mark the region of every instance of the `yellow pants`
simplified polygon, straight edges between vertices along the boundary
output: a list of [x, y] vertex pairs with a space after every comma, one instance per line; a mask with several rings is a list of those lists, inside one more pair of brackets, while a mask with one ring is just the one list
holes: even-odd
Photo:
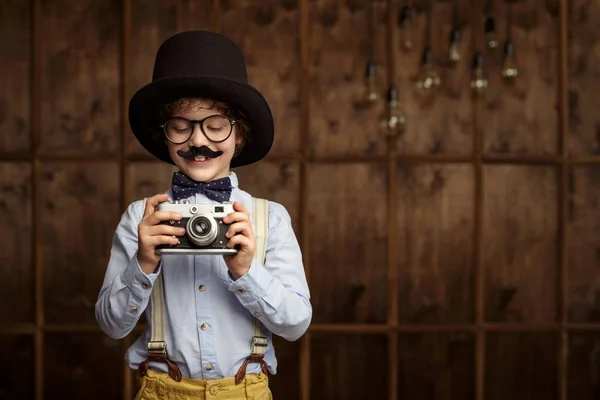
[[134, 400], [189, 400], [193, 399], [204, 400], [272, 400], [272, 395], [268, 385], [268, 377], [262, 373], [259, 375], [251, 374], [247, 374], [241, 384], [235, 385], [234, 378], [228, 378], [217, 380], [197, 380], [183, 377], [181, 382], [176, 382], [167, 374], [148, 370], [146, 375], [141, 380], [141, 387]]

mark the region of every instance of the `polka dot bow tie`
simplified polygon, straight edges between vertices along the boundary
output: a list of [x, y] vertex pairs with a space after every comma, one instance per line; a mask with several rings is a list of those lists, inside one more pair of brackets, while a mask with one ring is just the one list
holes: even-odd
[[209, 199], [221, 202], [229, 201], [232, 190], [231, 181], [229, 177], [222, 178], [208, 182], [199, 182], [192, 179], [180, 172], [176, 172], [173, 176], [172, 181], [172, 189], [174, 200], [177, 201], [190, 197], [197, 193], [200, 193], [204, 195]]

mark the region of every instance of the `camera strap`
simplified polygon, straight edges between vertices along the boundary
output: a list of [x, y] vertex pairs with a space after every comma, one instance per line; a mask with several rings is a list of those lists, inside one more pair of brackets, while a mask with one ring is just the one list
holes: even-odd
[[[165, 308], [163, 281], [163, 276], [161, 272], [155, 282], [151, 296], [151, 338], [147, 345], [148, 353], [148, 358], [140, 364], [138, 371], [142, 376], [146, 375], [150, 361], [165, 362], [168, 367], [168, 373], [173, 380], [180, 382], [182, 378], [181, 372], [177, 365], [167, 357], [167, 352], [165, 318]], [[255, 259], [264, 265], [265, 261], [269, 227], [269, 217], [268, 200], [254, 197], [251, 216], [255, 240]], [[235, 376], [235, 381], [238, 385], [245, 376], [247, 365], [251, 362], [259, 363], [263, 372], [267, 375], [267, 368], [264, 359], [268, 343], [267, 338], [264, 334], [262, 324], [258, 318], [253, 317], [253, 336], [251, 344], [251, 355], [246, 358]]]

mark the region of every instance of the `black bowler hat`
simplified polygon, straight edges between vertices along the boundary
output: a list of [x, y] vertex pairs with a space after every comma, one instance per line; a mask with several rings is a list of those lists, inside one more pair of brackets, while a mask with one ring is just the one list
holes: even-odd
[[229, 38], [216, 33], [205, 31], [191, 31], [174, 35], [165, 41], [158, 50], [154, 67], [152, 82], [138, 90], [131, 99], [129, 105], [129, 122], [134, 135], [145, 149], [162, 161], [174, 164], [169, 154], [164, 135], [159, 127], [164, 121], [160, 120], [160, 109], [164, 105], [184, 97], [202, 97], [227, 103], [234, 110], [241, 111], [250, 126], [250, 136], [239, 154], [232, 159], [231, 164], [232, 168], [254, 163], [266, 156], [272, 146], [274, 135], [274, 125], [271, 110], [265, 98], [256, 88], [248, 84], [245, 60], [241, 51]]

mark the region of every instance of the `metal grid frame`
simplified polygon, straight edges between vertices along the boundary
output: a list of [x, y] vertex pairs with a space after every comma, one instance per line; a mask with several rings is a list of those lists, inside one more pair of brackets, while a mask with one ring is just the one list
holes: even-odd
[[[470, 332], [475, 334], [474, 387], [476, 400], [483, 400], [485, 396], [485, 348], [486, 334], [493, 332], [556, 332], [560, 337], [557, 353], [558, 367], [557, 389], [560, 400], [567, 400], [567, 378], [568, 334], [570, 330], [587, 331], [600, 331], [600, 323], [569, 323], [567, 317], [567, 264], [569, 167], [577, 165], [600, 165], [600, 157], [590, 156], [571, 158], [568, 152], [568, 9], [567, 0], [559, 0], [558, 65], [559, 84], [557, 89], [559, 132], [559, 156], [538, 156], [486, 155], [483, 151], [483, 109], [481, 100], [473, 100], [473, 156], [435, 155], [399, 155], [394, 142], [390, 140], [386, 157], [367, 157], [347, 159], [343, 157], [314, 157], [310, 154], [308, 138], [310, 110], [309, 99], [309, 16], [310, 0], [299, 0], [299, 26], [301, 71], [299, 81], [301, 152], [286, 157], [270, 156], [266, 159], [275, 162], [292, 162], [300, 165], [300, 241], [304, 254], [309, 254], [308, 218], [307, 205], [308, 168], [313, 164], [326, 163], [366, 163], [387, 161], [388, 237], [387, 269], [388, 275], [388, 315], [386, 324], [313, 324], [300, 341], [299, 362], [300, 399], [310, 400], [311, 333], [387, 334], [389, 351], [388, 368], [388, 400], [397, 400], [398, 344], [398, 332], [424, 333], [429, 332]], [[398, 323], [398, 269], [394, 247], [397, 235], [395, 222], [396, 168], [399, 163], [471, 163], [474, 169], [475, 195], [473, 243], [473, 256], [475, 267], [475, 322], [467, 324], [408, 325]], [[554, 323], [536, 324], [486, 323], [484, 313], [484, 273], [480, 257], [484, 174], [483, 167], [489, 164], [522, 164], [555, 166], [558, 174], [559, 191], [558, 208], [559, 268], [557, 276], [558, 297], [558, 321]], [[31, 113], [32, 129], [31, 152], [23, 154], [0, 154], [0, 161], [29, 162], [32, 168], [33, 223], [32, 238], [35, 295], [35, 325], [3, 328], [1, 334], [32, 334], [34, 339], [35, 399], [43, 399], [44, 377], [44, 333], [80, 333], [99, 332], [97, 325], [49, 325], [45, 323], [44, 308], [43, 261], [41, 257], [40, 197], [39, 180], [41, 163], [54, 160], [67, 161], [83, 160], [84, 156], [56, 153], [45, 153], [39, 149], [41, 125], [41, 74], [42, 68], [40, 23], [41, 19], [41, 0], [30, 0], [32, 12], [31, 63]], [[122, 4], [121, 75], [120, 99], [121, 103], [120, 151], [118, 155], [91, 157], [97, 160], [119, 161], [120, 171], [121, 207], [125, 207], [131, 200], [129, 169], [131, 163], [150, 160], [149, 156], [127, 155], [127, 140], [129, 129], [126, 116], [129, 90], [129, 61], [131, 18], [130, 1], [124, 0]], [[394, 12], [388, 12], [387, 43], [388, 54], [392, 54], [394, 47]], [[124, 365], [124, 399], [132, 399], [134, 390], [129, 367]], [[212, 0], [211, 20], [213, 29], [219, 31], [218, 0]], [[393, 11], [398, 6], [394, 0], [380, 0], [381, 6]], [[394, 62], [393, 57], [388, 57], [388, 82], [393, 80]], [[480, 24], [477, 13], [472, 13], [471, 27]], [[310, 264], [305, 261], [306, 272], [310, 283]], [[470, 0], [475, 10], [481, 5], [478, 0]], [[126, 338], [123, 342], [124, 350], [132, 343]], [[475, 36], [472, 43], [475, 48], [478, 44]]]

